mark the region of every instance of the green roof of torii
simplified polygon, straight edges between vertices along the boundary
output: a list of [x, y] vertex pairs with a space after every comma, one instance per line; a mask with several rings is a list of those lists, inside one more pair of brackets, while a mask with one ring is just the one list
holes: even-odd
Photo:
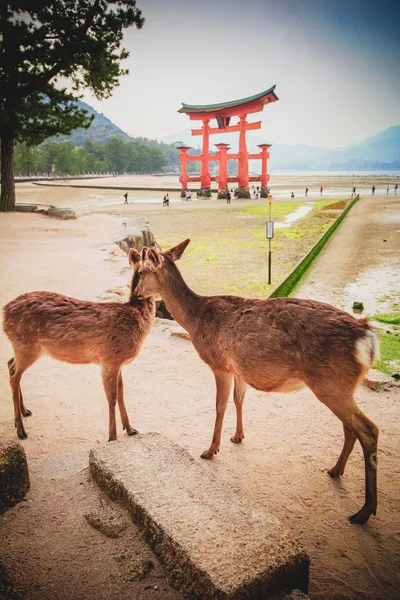
[[278, 99], [274, 91], [275, 85], [270, 88], [258, 94], [238, 100], [227, 102], [215, 104], [207, 105], [190, 105], [182, 103], [182, 108], [177, 111], [181, 113], [194, 112], [210, 112], [221, 109], [230, 108], [242, 105], [259, 100], [263, 97], [268, 95], [272, 93]]

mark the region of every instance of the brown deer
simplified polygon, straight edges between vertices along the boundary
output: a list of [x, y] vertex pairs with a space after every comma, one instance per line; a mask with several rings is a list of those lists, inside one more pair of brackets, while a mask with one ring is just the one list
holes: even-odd
[[115, 407], [117, 401], [123, 427], [129, 436], [139, 433], [131, 426], [124, 402], [123, 385], [121, 368], [136, 358], [144, 341], [152, 326], [155, 316], [155, 302], [152, 297], [142, 300], [137, 297], [136, 289], [140, 276], [138, 269], [141, 263], [140, 253], [130, 248], [128, 258], [133, 271], [130, 299], [127, 303], [108, 302], [98, 303], [76, 299], [55, 293], [45, 291], [25, 293], [8, 303], [4, 308], [3, 329], [11, 342], [14, 350], [14, 357], [8, 361], [8, 365], [14, 406], [15, 425], [19, 439], [27, 438], [21, 415], [29, 416], [33, 413], [25, 407], [20, 385], [22, 375], [44, 353], [60, 361], [75, 364], [100, 364], [103, 384], [109, 407], [109, 441], [117, 439]]
[[366, 481], [365, 503], [359, 512], [349, 518], [352, 523], [364, 524], [372, 514], [376, 515], [377, 499], [377, 451], [378, 429], [359, 409], [354, 399], [355, 388], [379, 354], [379, 344], [377, 335], [364, 319], [357, 320], [350, 315], [330, 305], [310, 300], [291, 298], [280, 298], [263, 300], [229, 296], [199, 296], [188, 287], [175, 263], [182, 255], [190, 240], [185, 240], [167, 252], [161, 252], [147, 248], [142, 249], [142, 264], [139, 269], [141, 276], [137, 289], [139, 297], [162, 297], [167, 307], [178, 323], [186, 329], [200, 357], [213, 371], [216, 382], [216, 422], [211, 446], [200, 456], [210, 460], [219, 451], [223, 420], [233, 380], [237, 422], [236, 431], [231, 441], [238, 444], [244, 437], [242, 410], [247, 385], [264, 392], [288, 392], [297, 390], [306, 385], [343, 423], [345, 442], [337, 464], [328, 471], [333, 478], [343, 474], [346, 462], [358, 437], [364, 453]]

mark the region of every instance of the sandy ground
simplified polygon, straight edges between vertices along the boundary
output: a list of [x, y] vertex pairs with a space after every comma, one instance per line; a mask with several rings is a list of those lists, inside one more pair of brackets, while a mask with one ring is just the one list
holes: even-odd
[[[398, 390], [377, 393], [361, 387], [356, 394], [362, 410], [380, 426], [379, 479], [379, 506], [377, 515], [364, 527], [351, 526], [345, 518], [362, 506], [364, 492], [364, 469], [361, 451], [357, 444], [341, 481], [331, 481], [326, 472], [336, 460], [342, 445], [342, 428], [339, 421], [307, 391], [289, 395], [274, 394], [268, 395], [249, 389], [245, 404], [246, 441], [240, 446], [229, 443], [235, 421], [233, 402], [228, 408], [224, 424], [223, 445], [217, 459], [206, 463], [198, 458], [211, 440], [214, 418], [214, 385], [212, 373], [199, 359], [189, 341], [170, 336], [176, 324], [157, 320], [137, 361], [124, 369], [126, 404], [133, 426], [142, 432], [159, 431], [182, 446], [204, 467], [245, 496], [252, 505], [274, 513], [302, 542], [311, 556], [310, 597], [314, 600], [395, 600], [400, 584], [400, 470], [399, 466], [400, 398]], [[129, 594], [129, 598], [171, 600], [182, 596], [167, 586], [162, 569], [122, 510], [109, 502], [87, 478], [87, 449], [107, 439], [107, 408], [97, 366], [68, 366], [44, 357], [25, 374], [22, 385], [27, 404], [34, 414], [25, 423], [29, 438], [23, 442], [31, 470], [31, 488], [26, 500], [0, 518], [1, 555], [20, 593], [29, 600], [100, 600]], [[23, 291], [45, 289], [96, 300], [107, 289], [128, 284], [129, 274], [123, 271], [127, 258], [110, 253], [115, 232], [121, 231], [124, 218], [117, 215], [92, 215], [64, 223], [40, 215], [6, 214], [0, 218], [1, 281], [0, 298], [2, 305]], [[390, 199], [390, 217], [382, 218], [386, 197], [374, 197], [347, 218], [320, 259], [309, 274], [311, 278], [297, 294], [336, 300], [336, 285], [344, 288], [368, 271], [362, 257], [373, 243], [375, 275], [381, 267], [398, 265], [400, 229], [398, 199]], [[0, 346], [0, 439], [15, 439], [6, 361], [11, 355], [10, 344], [1, 333]], [[128, 524], [125, 532], [119, 539], [108, 539], [87, 524], [84, 514], [89, 512]], [[151, 560], [156, 567], [143, 581], [132, 582], [120, 556]]]

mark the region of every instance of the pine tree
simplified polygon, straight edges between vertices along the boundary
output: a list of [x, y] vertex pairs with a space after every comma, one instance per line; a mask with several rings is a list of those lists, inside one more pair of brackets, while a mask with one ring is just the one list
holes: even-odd
[[108, 97], [119, 83], [119, 77], [128, 73], [121, 66], [121, 61], [128, 57], [128, 52], [122, 46], [123, 30], [133, 25], [140, 29], [145, 21], [134, 0], [18, 0], [0, 1], [0, 90], [1, 184], [0, 211], [15, 211], [15, 192], [13, 166], [14, 146], [16, 142], [23, 141], [29, 145], [37, 145], [49, 137], [59, 133], [68, 134], [76, 128], [90, 126], [92, 119], [84, 110], [77, 107], [75, 103], [83, 89], [90, 89], [98, 99]]

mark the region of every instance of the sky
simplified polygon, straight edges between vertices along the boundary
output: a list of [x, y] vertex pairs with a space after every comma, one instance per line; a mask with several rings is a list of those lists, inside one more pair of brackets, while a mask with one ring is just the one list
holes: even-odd
[[[253, 133], [273, 143], [290, 144], [303, 144], [333, 148], [359, 142], [392, 126], [400, 124], [400, 1], [388, 0], [137, 0], [137, 6], [142, 10], [145, 21], [142, 31], [132, 28], [125, 32], [124, 43], [131, 56], [122, 63], [130, 74], [121, 78], [120, 85], [109, 99], [98, 101], [88, 92], [83, 99], [130, 135], [159, 139], [197, 124], [177, 112], [182, 104], [209, 104], [245, 98], [274, 86], [279, 101], [264, 107], [264, 112], [248, 116], [249, 121], [263, 120], [262, 130]], [[195, 146], [200, 138], [193, 138]]]

